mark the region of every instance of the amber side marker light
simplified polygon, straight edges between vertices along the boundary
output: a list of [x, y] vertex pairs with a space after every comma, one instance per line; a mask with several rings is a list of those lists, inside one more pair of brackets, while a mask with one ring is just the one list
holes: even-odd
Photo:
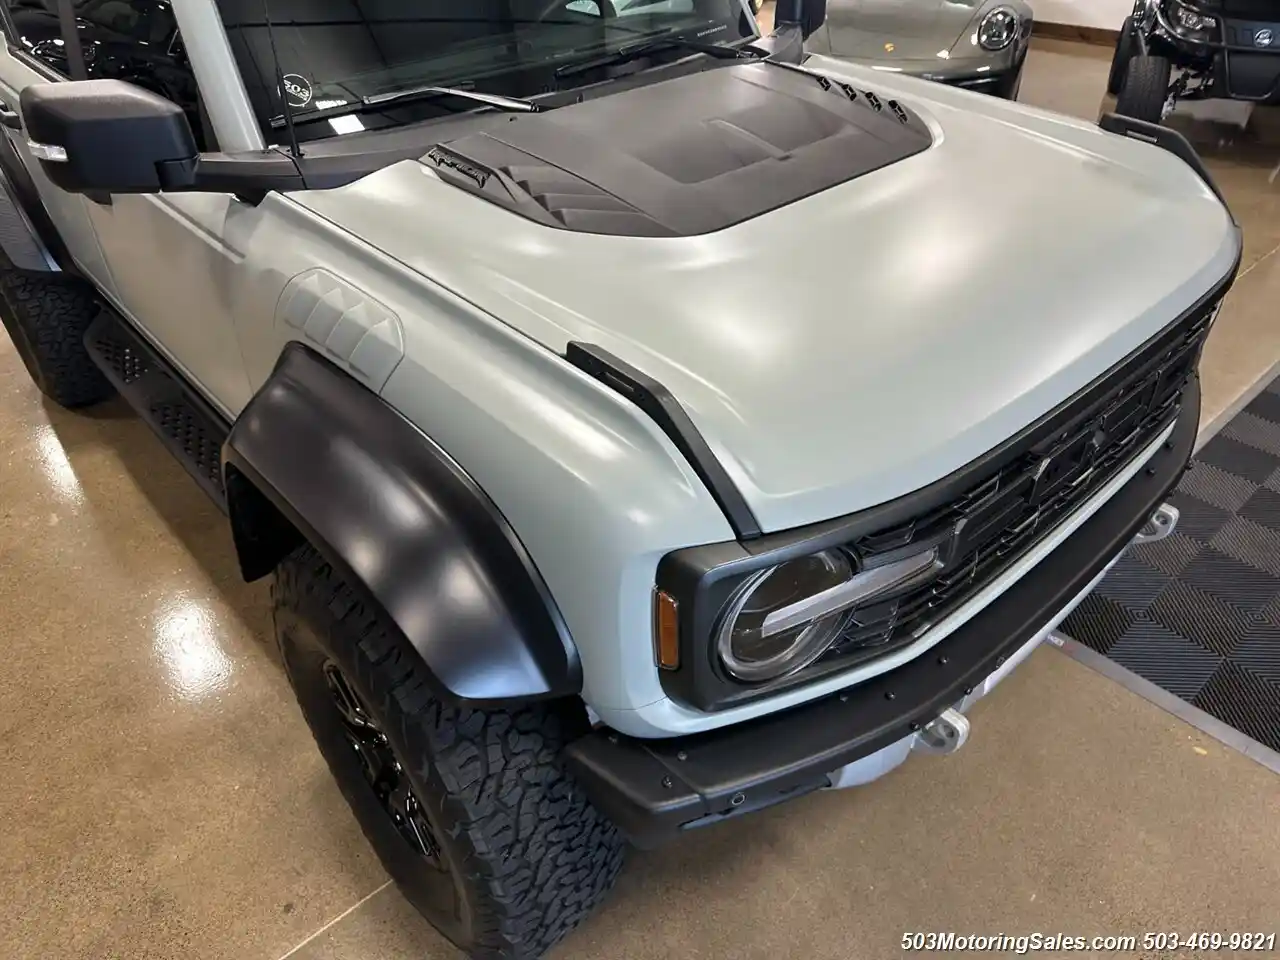
[[656, 659], [659, 667], [668, 670], [676, 670], [679, 666], [679, 647], [678, 606], [675, 599], [662, 590], [654, 590], [654, 634]]

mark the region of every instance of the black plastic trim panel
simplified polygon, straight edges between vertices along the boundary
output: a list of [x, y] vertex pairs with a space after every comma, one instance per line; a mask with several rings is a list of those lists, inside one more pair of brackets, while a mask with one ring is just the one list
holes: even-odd
[[90, 356], [118, 392], [160, 439], [206, 494], [225, 512], [226, 507], [219, 453], [231, 425], [199, 395], [171, 365], [124, 320], [109, 307], [104, 307], [85, 333], [85, 346]]
[[653, 848], [687, 830], [766, 807], [825, 786], [828, 774], [907, 736], [955, 704], [1047, 626], [1124, 549], [1183, 474], [1193, 449], [1199, 421], [1199, 383], [1193, 378], [1174, 434], [1146, 465], [1068, 539], [980, 613], [928, 651], [899, 668], [842, 692], [791, 710], [700, 735], [662, 740], [640, 740], [601, 727], [566, 748], [568, 764], [594, 804], [640, 847]]
[[607, 97], [509, 117], [502, 126], [443, 141], [425, 158], [442, 180], [512, 212], [552, 228], [611, 236], [677, 237], [711, 233], [764, 214], [921, 153], [934, 145], [928, 126], [906, 104], [806, 68], [771, 60], [725, 61], [714, 68], [616, 92]]
[[234, 423], [223, 451], [233, 535], [246, 580], [266, 575], [303, 536], [351, 583], [365, 591], [423, 658], [440, 697], [474, 706], [493, 706], [577, 694], [582, 686], [581, 664], [565, 624], [546, 585], [514, 530], [475, 481], [439, 446], [373, 392], [303, 344], [287, 345], [270, 377]]
[[25, 216], [36, 237], [62, 272], [76, 275], [80, 273], [47, 211], [27, 168], [18, 155], [11, 139], [0, 131], [0, 170], [6, 181], [5, 186], [12, 202], [20, 208], [20, 213]]
[[1178, 130], [1108, 111], [1098, 121], [1100, 128], [1107, 132], [1155, 145], [1176, 156], [1193, 169], [1215, 195], [1227, 210], [1234, 225], [1238, 224], [1223, 194], [1202, 159], [1187, 139]]
[[720, 507], [740, 541], [761, 536], [761, 528], [746, 500], [679, 402], [663, 384], [598, 346], [574, 341], [567, 344], [565, 356], [570, 363], [630, 400], [650, 417], [670, 439], [696, 472]]

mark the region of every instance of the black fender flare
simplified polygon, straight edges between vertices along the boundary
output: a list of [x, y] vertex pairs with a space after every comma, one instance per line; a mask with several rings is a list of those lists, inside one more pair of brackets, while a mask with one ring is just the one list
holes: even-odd
[[509, 523], [467, 472], [431, 439], [362, 383], [299, 342], [286, 346], [272, 374], [235, 421], [222, 450], [228, 513], [244, 579], [262, 578], [305, 539], [384, 612], [422, 658], [441, 696], [462, 706], [492, 706], [574, 695], [581, 691], [582, 673], [577, 651], [546, 584]]

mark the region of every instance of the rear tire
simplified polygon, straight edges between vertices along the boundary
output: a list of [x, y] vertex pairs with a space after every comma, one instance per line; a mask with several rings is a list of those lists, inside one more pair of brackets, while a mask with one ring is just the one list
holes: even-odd
[[1164, 108], [1168, 98], [1172, 69], [1170, 61], [1164, 57], [1138, 56], [1130, 60], [1117, 102], [1117, 113], [1136, 119], [1159, 124], [1164, 117]]
[[1108, 94], [1115, 96], [1119, 94], [1126, 76], [1129, 64], [1137, 51], [1137, 45], [1134, 35], [1133, 17], [1127, 17], [1124, 21], [1120, 30], [1112, 60], [1106, 89]]
[[32, 379], [44, 394], [63, 407], [71, 409], [89, 406], [107, 399], [114, 394], [114, 389], [91, 359], [84, 344], [84, 334], [100, 309], [95, 290], [88, 282], [60, 273], [47, 273], [9, 268], [0, 270], [0, 318]]
[[[580, 705], [535, 705], [505, 710], [474, 710], [450, 706], [431, 693], [422, 661], [409, 644], [308, 545], [289, 556], [277, 570], [273, 593], [276, 632], [286, 670], [312, 734], [365, 834], [405, 897], [437, 930], [475, 960], [533, 960], [577, 926], [610, 890], [623, 864], [624, 842], [613, 824], [597, 812], [561, 763], [563, 746], [588, 725]], [[343, 703], [356, 702], [370, 724], [353, 723]], [[369, 770], [373, 758], [382, 774]]]

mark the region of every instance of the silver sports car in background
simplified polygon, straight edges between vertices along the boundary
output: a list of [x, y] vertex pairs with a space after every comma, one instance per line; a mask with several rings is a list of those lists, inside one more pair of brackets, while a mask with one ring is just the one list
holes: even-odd
[[1032, 10], [1023, 0], [829, 0], [826, 23], [807, 39], [807, 51], [857, 62], [882, 70], [910, 74], [1016, 100], [1031, 31]]

